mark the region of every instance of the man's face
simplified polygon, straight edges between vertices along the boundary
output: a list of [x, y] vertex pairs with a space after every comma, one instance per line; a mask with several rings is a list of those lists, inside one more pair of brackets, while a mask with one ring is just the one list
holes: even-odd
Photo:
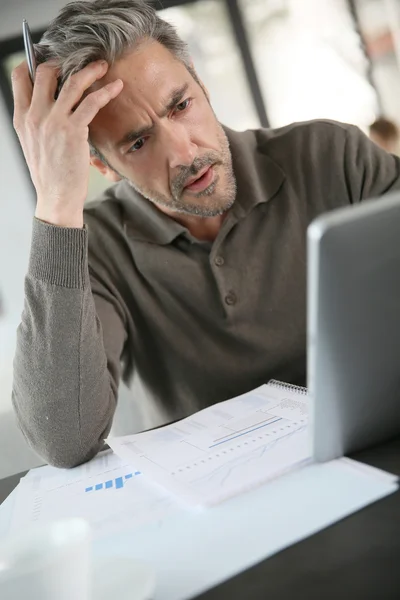
[[234, 203], [236, 188], [228, 142], [224, 132], [214, 114], [204, 90], [184, 66], [164, 47], [156, 42], [147, 42], [115, 63], [97, 85], [99, 87], [118, 78], [122, 79], [124, 86], [119, 96], [100, 111], [89, 127], [91, 141], [117, 173], [128, 180], [134, 188], [165, 212], [176, 211], [187, 214], [208, 217], [222, 214]]

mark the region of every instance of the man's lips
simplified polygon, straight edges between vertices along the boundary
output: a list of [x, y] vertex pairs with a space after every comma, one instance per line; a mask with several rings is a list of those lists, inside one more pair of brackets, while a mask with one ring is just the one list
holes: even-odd
[[204, 190], [211, 185], [214, 178], [214, 170], [212, 165], [203, 169], [193, 178], [191, 178], [184, 188], [185, 191], [199, 192]]

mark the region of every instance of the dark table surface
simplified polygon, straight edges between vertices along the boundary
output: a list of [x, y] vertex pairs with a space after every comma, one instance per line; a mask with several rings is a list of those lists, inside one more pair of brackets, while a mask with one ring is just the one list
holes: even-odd
[[0, 480], [0, 504], [5, 500], [18, 484], [20, 479], [27, 472], [23, 472]]
[[[393, 494], [375, 503], [252, 567], [200, 596], [195, 600], [303, 600], [363, 600], [400, 599], [400, 490]], [[400, 476], [400, 438], [375, 448], [358, 453], [353, 458]], [[23, 474], [19, 474], [0, 481], [0, 503], [10, 494]]]

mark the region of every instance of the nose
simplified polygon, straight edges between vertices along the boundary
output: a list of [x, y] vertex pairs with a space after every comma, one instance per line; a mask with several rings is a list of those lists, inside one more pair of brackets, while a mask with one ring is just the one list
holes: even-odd
[[171, 123], [165, 133], [164, 141], [170, 169], [174, 169], [181, 166], [191, 166], [197, 154], [197, 145], [192, 142], [188, 131], [183, 125], [175, 123]]

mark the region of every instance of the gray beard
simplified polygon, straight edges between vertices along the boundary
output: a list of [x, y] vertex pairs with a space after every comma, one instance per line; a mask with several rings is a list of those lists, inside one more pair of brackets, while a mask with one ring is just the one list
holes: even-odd
[[[234, 203], [236, 195], [236, 182], [232, 182], [234, 188], [227, 198], [225, 202], [219, 202], [207, 206], [202, 203], [199, 204], [182, 202], [180, 198], [167, 201], [160, 197], [155, 198], [153, 195], [143, 193], [131, 180], [125, 178], [128, 184], [138, 193], [156, 206], [162, 207], [177, 213], [191, 216], [195, 216], [205, 218], [220, 216], [229, 210]], [[209, 187], [195, 195], [196, 198], [207, 197], [211, 196], [217, 187], [218, 177]]]

